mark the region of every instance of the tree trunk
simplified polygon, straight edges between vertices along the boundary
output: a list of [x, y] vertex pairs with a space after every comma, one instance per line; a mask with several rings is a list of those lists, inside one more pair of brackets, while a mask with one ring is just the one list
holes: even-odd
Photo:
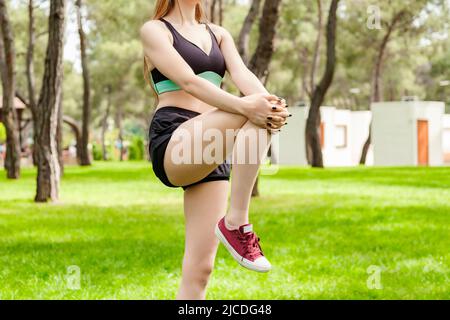
[[311, 157], [311, 165], [314, 167], [318, 167], [323, 168], [323, 159], [319, 131], [320, 121], [320, 107], [324, 100], [326, 94], [333, 80], [336, 62], [336, 39], [337, 17], [337, 11], [339, 0], [332, 0], [330, 7], [327, 26], [327, 59], [325, 72], [320, 82], [314, 89], [310, 108], [306, 126], [306, 144], [307, 152]]
[[82, 143], [81, 140], [81, 130], [76, 120], [68, 116], [64, 115], [62, 118], [63, 123], [67, 124], [71, 129], [74, 135], [76, 143], [77, 155], [77, 162], [80, 163], [80, 159], [78, 151], [79, 150], [78, 146]]
[[122, 121], [123, 115], [122, 108], [120, 104], [117, 108], [116, 119], [116, 124], [119, 131], [118, 136], [119, 144], [120, 142], [119, 149], [119, 159], [121, 162], [124, 161], [124, 147], [123, 128]]
[[323, 28], [322, 26], [323, 24], [322, 1], [323, 0], [317, 0], [318, 12], [318, 20], [317, 25], [318, 33], [314, 49], [314, 52], [311, 66], [310, 75], [310, 90], [311, 94], [314, 90], [315, 86], [315, 79], [318, 66], [320, 58], [320, 48], [322, 40]]
[[0, 0], [0, 71], [2, 83], [3, 97], [2, 107], [3, 123], [6, 130], [7, 141], [6, 142], [6, 156], [4, 165], [7, 172], [7, 179], [18, 179], [20, 176], [20, 162], [21, 152], [19, 134], [20, 125], [18, 122], [14, 104], [16, 88], [15, 69], [15, 49], [14, 38], [11, 23], [8, 14], [6, 5], [4, 0]]
[[[260, 34], [257, 47], [249, 63], [249, 69], [259, 78], [262, 83], [267, 83], [268, 79], [268, 71], [274, 50], [274, 41], [276, 36], [277, 22], [279, 21], [281, 0], [266, 0], [264, 3], [263, 11], [259, 26], [259, 34]], [[253, 197], [259, 196], [259, 179], [257, 179], [252, 192]]]
[[[312, 92], [308, 84], [310, 82], [308, 78], [308, 73], [307, 71], [309, 67], [310, 63], [308, 57], [308, 52], [307, 48], [303, 47], [298, 54], [298, 58], [303, 69], [303, 72], [301, 72], [300, 95], [300, 100], [305, 102], [308, 96], [311, 101], [312, 96]], [[301, 47], [301, 44], [297, 44], [298, 47]]]
[[37, 123], [38, 132], [37, 133], [38, 171], [37, 180], [37, 190], [35, 200], [37, 202], [57, 201], [59, 197], [60, 173], [60, 167], [58, 159], [58, 153], [56, 137], [61, 95], [62, 91], [63, 69], [63, 59], [65, 20], [65, 12], [66, 0], [50, 0], [49, 27], [49, 36], [45, 64], [45, 69], [41, 94], [38, 102]]
[[80, 50], [82, 67], [83, 83], [83, 103], [82, 126], [82, 138], [80, 146], [79, 144], [80, 165], [85, 166], [91, 165], [91, 161], [89, 152], [88, 148], [89, 140], [89, 129], [91, 114], [91, 96], [89, 68], [87, 59], [86, 48], [87, 47], [86, 40], [86, 35], [84, 31], [83, 25], [82, 12], [82, 0], [77, 0], [75, 5], [77, 10], [78, 31], [80, 40]]
[[366, 141], [363, 146], [362, 153], [360, 161], [360, 165], [365, 165], [366, 163], [367, 156], [372, 142], [371, 137], [372, 139], [371, 125], [370, 123], [369, 131], [369, 135]]
[[64, 174], [64, 158], [63, 151], [64, 153], [63, 138], [63, 112], [62, 107], [63, 103], [63, 93], [61, 93], [60, 104], [59, 111], [58, 109], [57, 126], [57, 131], [56, 138], [57, 142], [58, 160], [60, 168], [60, 176], [61, 178]]
[[393, 31], [393, 29], [396, 23], [389, 26], [387, 31], [381, 42], [376, 59], [374, 65], [373, 77], [372, 84], [372, 93], [371, 102], [378, 102], [382, 101], [382, 69], [385, 52], [389, 41]]
[[111, 104], [111, 87], [107, 87], [107, 106], [105, 114], [102, 120], [102, 129], [101, 133], [102, 149], [102, 157], [103, 161], [107, 161], [108, 159], [106, 145], [105, 138], [106, 140], [106, 132], [108, 128], [108, 119], [110, 114]]
[[209, 6], [209, 11], [210, 19], [211, 23], [215, 23], [215, 12], [216, 8], [217, 0], [211, 0], [211, 4]]
[[33, 120], [33, 125], [34, 145], [32, 151], [33, 163], [37, 166], [37, 155], [38, 155], [36, 142], [37, 138], [37, 131], [38, 131], [36, 118], [37, 106], [35, 79], [34, 68], [34, 50], [36, 41], [35, 26], [34, 4], [34, 0], [29, 0], [28, 5], [28, 45], [26, 57], [26, 73], [28, 92], [28, 98], [27, 105], [31, 112]]
[[217, 23], [218, 25], [222, 25], [223, 23], [223, 0], [211, 0], [213, 1], [208, 1], [208, 5], [206, 9], [209, 14], [210, 22], [213, 23]]
[[[396, 25], [398, 24], [405, 13], [404, 11], [400, 11], [400, 12], [396, 14], [389, 25], [387, 30], [380, 44], [374, 65], [372, 84], [372, 88], [371, 103], [379, 102], [383, 100], [382, 85], [382, 72], [383, 62], [385, 54], [386, 49]], [[360, 164], [362, 165], [366, 164], [368, 151], [372, 142], [371, 140], [372, 136], [371, 129], [372, 124], [370, 124], [369, 131], [369, 135], [363, 147], [360, 160]]]
[[249, 65], [249, 69], [264, 83], [267, 76], [269, 66], [274, 50], [274, 41], [276, 34], [276, 27], [279, 17], [279, 15], [281, 0], [266, 0], [264, 4], [262, 16], [259, 26], [259, 32], [260, 36], [256, 50], [251, 59]]
[[28, 7], [29, 24], [28, 25], [28, 45], [26, 57], [26, 73], [28, 89], [28, 105], [30, 109], [35, 111], [36, 107], [36, 93], [35, 86], [34, 63], [34, 51], [36, 40], [35, 29], [34, 0], [29, 0]]
[[223, 14], [224, 10], [223, 5], [223, 0], [218, 0], [219, 2], [219, 25], [222, 26], [223, 24]]
[[237, 46], [239, 53], [246, 64], [248, 64], [249, 54], [249, 46], [250, 34], [254, 23], [259, 14], [260, 10], [261, 0], [252, 0], [251, 6], [247, 15], [245, 19], [239, 35]]

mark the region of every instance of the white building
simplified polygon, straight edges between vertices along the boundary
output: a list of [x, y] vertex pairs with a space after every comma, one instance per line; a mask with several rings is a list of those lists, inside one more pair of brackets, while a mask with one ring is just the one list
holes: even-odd
[[[359, 162], [363, 146], [368, 136], [371, 117], [370, 111], [363, 111], [353, 112], [349, 110], [340, 110], [333, 107], [327, 107], [325, 106], [321, 108], [321, 140], [324, 163], [325, 167], [334, 167], [357, 166]], [[308, 116], [309, 108], [305, 107], [292, 107], [288, 110], [294, 115], [289, 120], [289, 125], [284, 127], [280, 135], [275, 139], [273, 144], [272, 161], [282, 165], [295, 165], [306, 166], [307, 162], [306, 158], [305, 137], [306, 121]], [[373, 164], [373, 154], [371, 149], [367, 158], [367, 165]]]
[[372, 140], [374, 148], [374, 164], [378, 166], [408, 166], [425, 165], [438, 166], [443, 164], [443, 145], [442, 138], [445, 104], [441, 102], [431, 102], [413, 101], [411, 102], [390, 102], [374, 103], [372, 106], [373, 117], [372, 136]]
[[450, 114], [445, 114], [443, 118], [443, 145], [444, 161], [446, 164], [450, 164]]

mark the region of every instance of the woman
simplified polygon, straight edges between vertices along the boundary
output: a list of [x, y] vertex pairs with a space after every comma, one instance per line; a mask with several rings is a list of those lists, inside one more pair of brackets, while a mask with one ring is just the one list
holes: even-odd
[[[183, 187], [186, 225], [186, 237], [181, 286], [177, 299], [204, 299], [208, 280], [213, 267], [219, 239], [241, 265], [249, 269], [267, 273], [272, 267], [263, 254], [258, 239], [249, 223], [248, 215], [252, 189], [258, 173], [260, 162], [270, 143], [270, 135], [285, 125], [288, 114], [285, 100], [268, 93], [257, 77], [248, 70], [239, 55], [230, 33], [222, 27], [205, 23], [201, 0], [159, 0], [156, 4], [154, 19], [144, 24], [140, 32], [145, 54], [146, 74], [158, 99], [157, 110], [151, 124], [149, 149], [155, 174], [168, 187]], [[202, 154], [211, 143], [205, 136], [212, 132], [221, 134], [218, 138], [229, 137], [230, 130], [235, 133], [231, 139], [218, 139], [223, 141], [215, 152], [221, 161], [207, 161]], [[233, 81], [245, 97], [238, 97], [221, 90], [220, 85], [227, 70]], [[231, 153], [233, 162], [233, 176], [230, 206], [227, 211], [230, 171], [230, 163], [226, 159]], [[257, 149], [257, 161], [250, 161], [252, 148], [246, 147], [246, 142], [263, 147]], [[180, 157], [192, 159], [192, 153], [197, 161], [180, 161]]]

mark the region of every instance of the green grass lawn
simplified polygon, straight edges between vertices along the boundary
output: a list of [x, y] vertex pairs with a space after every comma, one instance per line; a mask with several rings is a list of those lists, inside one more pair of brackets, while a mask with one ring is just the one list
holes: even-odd
[[[261, 197], [253, 202], [251, 216], [264, 248], [274, 267], [270, 274], [257, 274], [239, 267], [222, 246], [219, 251], [208, 295], [211, 299], [450, 299], [450, 168], [363, 168], [315, 170], [284, 167], [278, 175], [261, 177]], [[60, 204], [38, 205], [33, 203], [35, 171], [26, 169], [20, 181], [6, 181], [3, 173], [0, 179], [0, 299], [172, 299], [176, 295], [183, 252], [184, 228], [182, 210], [182, 191], [166, 188], [157, 182], [148, 163], [97, 163], [91, 168], [66, 168]], [[81, 289], [74, 291], [67, 288], [67, 268], [73, 264], [81, 268]], [[381, 289], [368, 288], [369, 266], [379, 268]]]

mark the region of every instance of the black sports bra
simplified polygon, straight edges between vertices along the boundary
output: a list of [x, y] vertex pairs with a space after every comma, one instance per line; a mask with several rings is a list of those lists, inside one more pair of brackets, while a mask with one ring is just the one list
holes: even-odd
[[[163, 18], [159, 19], [164, 22], [172, 34], [173, 36], [173, 46], [177, 51], [193, 70], [195, 74], [211, 82], [219, 87], [221, 84], [226, 71], [226, 67], [225, 60], [220, 49], [217, 39], [207, 23], [205, 24], [211, 36], [212, 44], [211, 50], [209, 54], [195, 44], [184, 37], [174, 28], [172, 24]], [[161, 73], [160, 71], [155, 68], [150, 73], [151, 82], [155, 90], [158, 95], [167, 92], [182, 90], [181, 87]]]

